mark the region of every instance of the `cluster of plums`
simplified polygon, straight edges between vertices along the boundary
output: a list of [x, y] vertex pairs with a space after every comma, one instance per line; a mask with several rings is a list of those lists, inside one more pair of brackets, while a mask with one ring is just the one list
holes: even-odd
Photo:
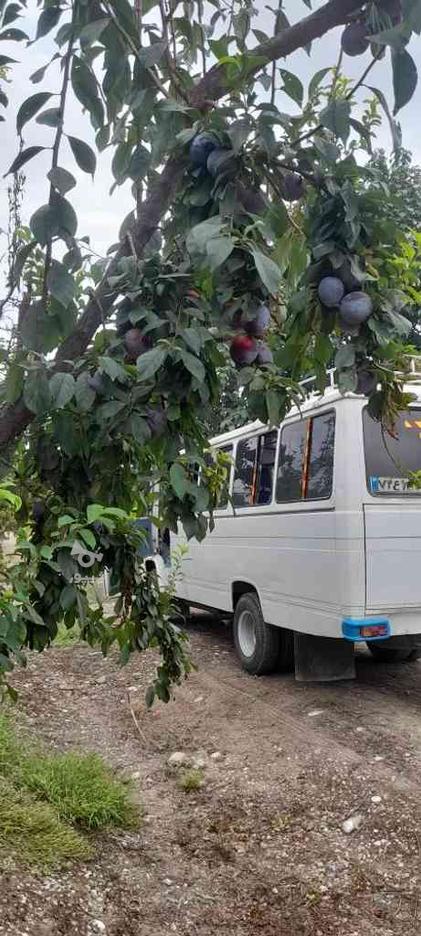
[[[212, 178], [216, 178], [220, 173], [228, 173], [235, 174], [236, 169], [235, 164], [232, 160], [233, 150], [227, 147], [222, 146], [215, 135], [207, 130], [196, 135], [190, 145], [189, 158], [192, 165], [197, 169], [205, 170]], [[303, 179], [298, 173], [291, 171], [285, 171], [279, 178], [279, 187], [282, 198], [291, 202], [298, 201], [304, 195], [305, 187]], [[250, 188], [238, 179], [237, 184], [237, 194], [245, 210], [252, 214], [261, 214], [265, 209], [266, 203], [260, 189]]]
[[241, 318], [236, 326], [245, 333], [237, 335], [232, 339], [230, 347], [230, 355], [235, 364], [239, 367], [250, 365], [255, 363], [260, 366], [273, 363], [273, 356], [271, 350], [262, 339], [265, 335], [269, 327], [271, 315], [268, 307], [262, 302], [256, 312], [255, 317], [248, 319]]
[[328, 309], [339, 309], [339, 319], [342, 330], [351, 334], [357, 334], [361, 325], [368, 319], [373, 310], [372, 300], [369, 295], [360, 290], [356, 290], [347, 292], [343, 281], [337, 276], [325, 276], [320, 281], [318, 288], [319, 299], [324, 307]]
[[[370, 37], [367, 25], [364, 21], [358, 20], [350, 23], [345, 29], [342, 35], [341, 43], [344, 53], [350, 56], [358, 56], [365, 53], [368, 49], [370, 45]], [[402, 17], [401, 5], [400, 0], [382, 0], [381, 10], [389, 16], [393, 26], [398, 25]]]

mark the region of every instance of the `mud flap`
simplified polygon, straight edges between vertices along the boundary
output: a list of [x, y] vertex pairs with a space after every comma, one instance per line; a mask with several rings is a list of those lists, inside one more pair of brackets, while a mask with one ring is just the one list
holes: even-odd
[[355, 667], [354, 646], [353, 642], [345, 640], [295, 633], [294, 638], [295, 664], [295, 677], [297, 681], [308, 682], [325, 682], [354, 679], [356, 675]]

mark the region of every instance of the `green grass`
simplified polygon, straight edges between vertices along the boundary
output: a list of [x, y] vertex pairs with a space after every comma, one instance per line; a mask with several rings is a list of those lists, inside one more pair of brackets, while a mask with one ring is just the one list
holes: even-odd
[[179, 777], [177, 783], [178, 787], [185, 792], [189, 792], [197, 790], [203, 786], [204, 778], [203, 770], [199, 768], [192, 768], [183, 772]]
[[132, 828], [140, 822], [140, 814], [132, 802], [128, 785], [117, 779], [98, 755], [56, 754], [37, 749], [26, 737], [17, 734], [9, 717], [0, 714], [0, 864], [9, 858], [24, 864], [48, 867], [59, 866], [70, 860], [88, 858], [93, 852], [93, 836], [86, 836], [88, 831], [106, 829], [111, 827]]
[[62, 622], [58, 628], [58, 632], [53, 642], [53, 646], [62, 648], [72, 646], [81, 641], [79, 628], [75, 626], [71, 628], [67, 628]]

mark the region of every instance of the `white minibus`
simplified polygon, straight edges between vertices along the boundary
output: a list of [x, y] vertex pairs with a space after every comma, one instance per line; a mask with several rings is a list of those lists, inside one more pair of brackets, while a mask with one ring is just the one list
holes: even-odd
[[[212, 445], [232, 455], [232, 465], [227, 493], [215, 515], [215, 529], [201, 542], [189, 540], [176, 593], [185, 607], [208, 608], [232, 619], [236, 651], [245, 670], [256, 675], [294, 666], [297, 680], [328, 680], [354, 677], [354, 644], [365, 641], [375, 658], [387, 661], [407, 661], [421, 656], [421, 492], [411, 487], [411, 473], [421, 470], [421, 383], [413, 382], [406, 389], [413, 394], [414, 402], [397, 420], [394, 438], [383, 431], [381, 425], [370, 417], [366, 397], [340, 393], [331, 378], [331, 386], [321, 395], [312, 392], [299, 409], [293, 408], [277, 430], [256, 422], [212, 439]], [[171, 535], [171, 549], [186, 539]]]

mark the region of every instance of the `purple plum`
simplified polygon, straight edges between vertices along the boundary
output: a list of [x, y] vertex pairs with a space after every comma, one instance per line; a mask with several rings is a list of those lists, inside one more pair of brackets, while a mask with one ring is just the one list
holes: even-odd
[[190, 161], [194, 166], [205, 168], [210, 154], [218, 145], [218, 141], [214, 135], [208, 132], [204, 132], [199, 134], [195, 137], [190, 145], [189, 154]]
[[245, 320], [241, 323], [247, 334], [259, 338], [263, 337], [269, 327], [271, 316], [270, 310], [263, 302], [258, 309], [256, 315], [253, 319]]
[[358, 371], [358, 375], [356, 391], [358, 394], [362, 394], [366, 396], [369, 396], [376, 391], [378, 380], [376, 374], [368, 366], [364, 365]]
[[346, 27], [342, 35], [341, 42], [342, 48], [345, 53], [350, 56], [358, 56], [365, 53], [369, 47], [370, 43], [367, 34], [368, 30], [366, 24], [362, 22], [353, 22]]
[[254, 338], [247, 335], [239, 335], [232, 340], [230, 348], [230, 353], [233, 360], [237, 366], [251, 365], [256, 360], [258, 352], [258, 345]]
[[232, 150], [218, 146], [212, 150], [207, 158], [206, 165], [208, 173], [214, 178], [228, 169], [230, 161], [228, 156], [232, 155]]
[[286, 201], [293, 202], [300, 200], [303, 196], [305, 191], [305, 185], [302, 177], [296, 173], [292, 172], [285, 172], [282, 177], [281, 188], [281, 192], [282, 196]]
[[360, 324], [368, 319], [373, 310], [372, 300], [369, 295], [361, 291], [356, 291], [347, 294], [342, 300], [340, 304], [340, 314], [343, 321], [349, 325], [355, 325]]
[[128, 362], [135, 363], [138, 357], [143, 354], [151, 348], [152, 343], [150, 338], [142, 335], [142, 332], [136, 328], [131, 328], [124, 334], [124, 342], [127, 353], [126, 358]]
[[272, 352], [268, 346], [264, 342], [260, 342], [258, 349], [258, 355], [257, 353], [256, 363], [261, 366], [273, 363], [273, 356]]
[[167, 426], [167, 418], [166, 413], [161, 404], [160, 404], [155, 407], [147, 407], [146, 420], [150, 430], [152, 437], [157, 437], [163, 434]]
[[344, 296], [345, 290], [343, 283], [338, 277], [332, 276], [326, 276], [319, 282], [318, 293], [319, 297], [324, 306], [331, 308], [338, 306]]

